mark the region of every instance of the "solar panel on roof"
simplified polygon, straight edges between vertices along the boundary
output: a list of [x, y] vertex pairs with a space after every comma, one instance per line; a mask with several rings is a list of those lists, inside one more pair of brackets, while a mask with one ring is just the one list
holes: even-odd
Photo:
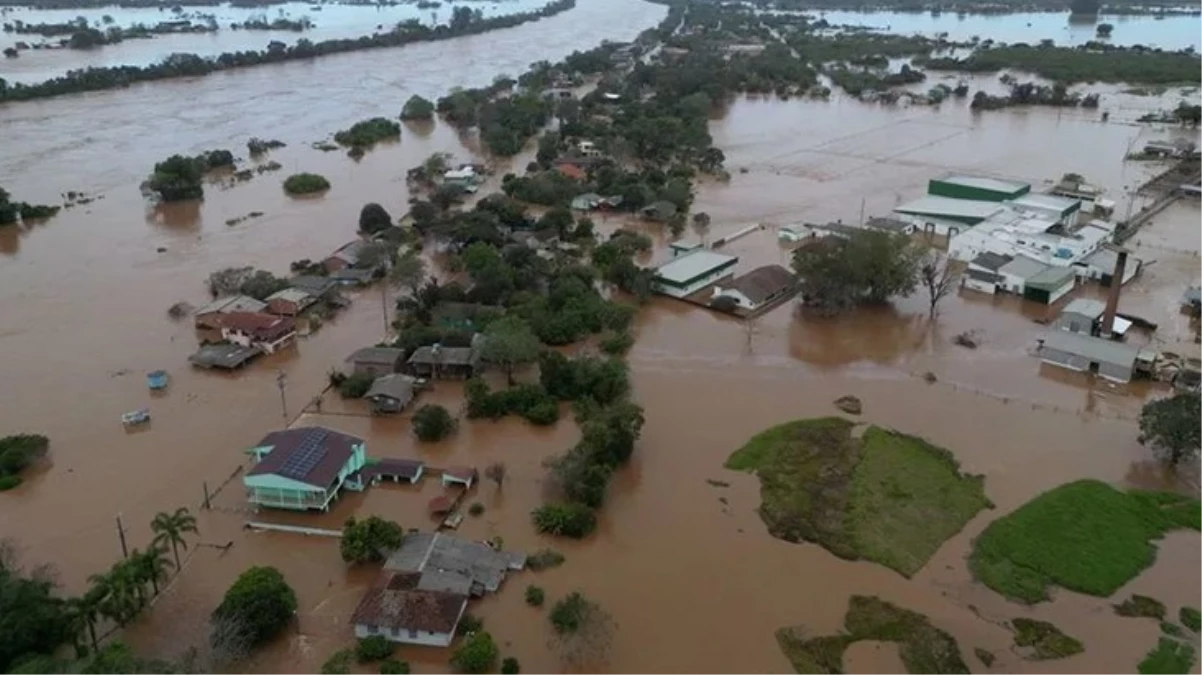
[[322, 429], [315, 429], [308, 432], [278, 471], [278, 475], [300, 480], [305, 479], [308, 475], [324, 457], [326, 453], [324, 443], [329, 433]]

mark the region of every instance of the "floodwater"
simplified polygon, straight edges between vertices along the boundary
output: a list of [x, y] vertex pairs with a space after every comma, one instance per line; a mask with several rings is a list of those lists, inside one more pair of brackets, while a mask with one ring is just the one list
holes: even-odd
[[[53, 78], [79, 68], [129, 65], [144, 66], [159, 62], [170, 53], [191, 53], [203, 56], [215, 56], [225, 52], [265, 49], [271, 40], [293, 45], [299, 38], [317, 42], [325, 40], [355, 38], [389, 30], [398, 23], [415, 19], [427, 25], [448, 23], [453, 6], [449, 2], [432, 9], [418, 9], [415, 4], [373, 5], [324, 4], [316, 12], [310, 3], [291, 2], [263, 8], [248, 8], [227, 6], [190, 8], [177, 15], [165, 9], [112, 7], [77, 9], [50, 9], [18, 7], [0, 14], [0, 23], [53, 24], [71, 22], [83, 16], [91, 26], [103, 29], [110, 26], [128, 27], [139, 23], [151, 27], [161, 22], [187, 19], [203, 26], [211, 15], [220, 27], [216, 33], [183, 33], [158, 35], [148, 39], [133, 39], [91, 50], [24, 50], [17, 59], [4, 59], [0, 64], [0, 76], [12, 82], [33, 83]], [[271, 30], [233, 30], [228, 27], [233, 22], [241, 23], [254, 18], [272, 21], [278, 18], [297, 20], [308, 18], [314, 26], [302, 32]], [[502, 2], [472, 2], [469, 6], [480, 11], [487, 17], [517, 13], [539, 8], [546, 3], [542, 0], [506, 0]], [[9, 47], [17, 42], [57, 44], [59, 37], [44, 38], [38, 34], [0, 33], [0, 47]], [[105, 15], [112, 18], [112, 24], [104, 22]]]
[[[1028, 355], [1048, 310], [969, 294], [947, 298], [932, 324], [921, 295], [831, 321], [798, 316], [784, 306], [747, 325], [674, 301], [656, 299], [641, 313], [629, 362], [647, 422], [633, 462], [615, 477], [597, 534], [582, 543], [551, 541], [533, 533], [527, 514], [544, 498], [542, 459], [571, 447], [579, 433], [568, 418], [548, 430], [518, 420], [464, 421], [454, 438], [419, 446], [408, 431], [408, 416], [383, 421], [332, 398], [300, 420], [363, 435], [373, 457], [421, 457], [434, 466], [505, 461], [510, 477], [501, 489], [484, 483], [473, 497], [487, 508], [460, 528], [470, 538], [502, 536], [508, 548], [529, 550], [552, 544], [569, 558], [556, 570], [513, 575], [501, 593], [473, 605], [506, 654], [518, 657], [528, 673], [557, 670], [545, 613], [525, 606], [520, 589], [536, 582], [554, 599], [577, 588], [601, 603], [617, 624], [605, 670], [624, 672], [787, 672], [772, 631], [787, 624], [826, 634], [840, 626], [849, 594], [873, 594], [923, 613], [957, 637], [969, 663], [976, 645], [998, 654], [998, 671], [1127, 672], [1156, 641], [1156, 627], [1114, 616], [1106, 601], [1063, 592], [1049, 605], [1024, 609], [971, 582], [963, 562], [973, 538], [993, 519], [1057, 484], [1086, 476], [1146, 488], [1197, 483], [1161, 473], [1138, 444], [1133, 416], [1154, 387], [1102, 385], [1044, 367]], [[379, 147], [358, 162], [307, 145], [362, 117], [395, 113], [410, 94], [436, 95], [455, 85], [474, 85], [604, 39], [628, 40], [663, 17], [664, 7], [631, 0], [586, 0], [561, 16], [488, 35], [17, 105], [0, 109], [1, 183], [19, 199], [48, 202], [69, 188], [105, 197], [29, 229], [0, 231], [0, 363], [10, 384], [0, 395], [0, 429], [47, 432], [52, 438], [51, 464], [3, 496], [0, 536], [18, 539], [30, 562], [53, 562], [69, 592], [119, 557], [115, 519], [120, 513], [134, 548], [149, 544], [148, 522], [157, 511], [199, 506], [205, 482], [215, 491], [245, 460], [243, 450], [306, 406], [347, 353], [378, 340], [384, 326], [379, 289], [358, 293], [352, 307], [299, 345], [233, 376], [191, 371], [184, 360], [196, 345], [191, 325], [171, 323], [165, 309], [177, 301], [203, 302], [203, 278], [219, 267], [250, 264], [282, 273], [294, 259], [319, 257], [352, 238], [360, 205], [378, 200], [395, 215], [406, 205], [405, 171], [436, 150], [470, 158], [477, 144], [442, 124], [406, 129], [400, 142]], [[1166, 131], [1097, 120], [1097, 113], [1029, 109], [972, 116], [961, 103], [934, 108], [885, 108], [838, 97], [828, 103], [741, 98], [714, 120], [711, 133], [727, 155], [732, 181], [700, 187], [695, 208], [712, 214], [714, 239], [754, 222], [766, 228], [730, 244], [743, 270], [787, 259], [772, 226], [881, 214], [947, 170], [1023, 177], [1037, 185], [1073, 170], [1102, 185], [1117, 199], [1160, 167], [1120, 161], [1129, 146]], [[861, 397], [867, 421], [917, 433], [954, 451], [967, 472], [983, 474], [995, 510], [977, 516], [910, 581], [878, 565], [841, 561], [818, 548], [769, 538], [757, 516], [758, 480], [721, 469], [725, 457], [758, 430], [789, 419], [834, 413], [830, 401], [845, 393]], [[200, 516], [201, 542], [168, 592], [126, 634], [144, 652], [171, 657], [205, 641], [204, 622], [229, 583], [250, 564], [277, 565], [299, 594], [297, 628], [246, 665], [260, 672], [314, 672], [330, 653], [351, 643], [348, 619], [373, 570], [346, 570], [333, 540], [244, 531], [243, 496], [236, 475]], [[1155, 265], [1125, 291], [1121, 307], [1162, 324], [1156, 338], [1198, 355], [1174, 302], [1198, 270], [1197, 202], [1176, 205], [1159, 216], [1132, 244]], [[136, 184], [166, 154], [241, 145], [252, 135], [278, 137], [290, 146], [272, 154], [286, 169], [226, 190], [212, 186], [201, 204], [158, 209], [145, 205]], [[327, 515], [259, 514], [260, 518], [336, 529], [350, 515], [382, 514], [409, 527], [429, 527], [423, 506], [439, 489], [430, 481], [416, 488], [384, 487], [346, 497]], [[1122, 591], [1150, 592], [1175, 610], [1201, 595], [1197, 533], [1166, 537], [1155, 566]], [[1000, 622], [1019, 616], [1050, 618], [1087, 644], [1084, 655], [1052, 664], [1021, 661]], [[317, 199], [291, 200], [279, 189], [283, 175], [300, 170], [322, 172], [334, 187]], [[863, 671], [892, 671], [896, 657], [870, 644], [849, 654], [849, 665]], [[445, 671], [445, 651], [404, 649], [418, 672]], [[125, 433], [118, 414], [148, 404], [155, 418], [146, 430]], [[147, 395], [143, 372], [168, 368], [173, 384], [162, 398]], [[423, 400], [461, 408], [461, 386], [442, 382]], [[982, 347], [971, 351], [951, 345], [951, 335], [976, 330]], [[224, 222], [254, 210], [266, 214], [233, 227]], [[287, 375], [283, 402], [275, 382], [278, 371]]]
[[949, 11], [933, 17], [930, 13], [888, 12], [824, 11], [815, 14], [835, 25], [856, 25], [901, 34], [919, 34], [931, 37], [944, 32], [953, 41], [967, 41], [977, 36], [982, 40], [991, 39], [997, 42], [1034, 44], [1046, 39], [1060, 45], [1075, 46], [1097, 39], [1096, 27], [1100, 22], [1114, 25], [1112, 36], [1105, 41], [1110, 44], [1124, 46], [1141, 45], [1169, 50], [1192, 48], [1202, 52], [1202, 38], [1199, 33], [1197, 15], [1168, 15], [1162, 18], [1148, 15], [1103, 15], [1084, 21], [1073, 20], [1068, 12], [1038, 12], [997, 15], [969, 14], [961, 16]]

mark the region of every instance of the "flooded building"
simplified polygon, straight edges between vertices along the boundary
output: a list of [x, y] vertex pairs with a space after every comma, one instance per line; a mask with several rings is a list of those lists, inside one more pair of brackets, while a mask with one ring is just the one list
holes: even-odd
[[952, 236], [1005, 211], [1007, 207], [997, 202], [954, 198], [936, 195], [926, 195], [894, 208], [894, 213], [916, 220], [919, 227], [925, 233], [942, 236]]
[[792, 272], [780, 265], [767, 265], [733, 279], [726, 285], [719, 285], [714, 288], [714, 300], [723, 297], [732, 299], [739, 308], [749, 311], [754, 311], [770, 304], [789, 294], [795, 287], [795, 278]]
[[1068, 266], [1099, 250], [1110, 238], [1110, 233], [1103, 229], [1089, 225], [1067, 234], [1059, 234], [1061, 223], [1041, 217], [1029, 215], [1013, 210], [1006, 210], [990, 217], [970, 228], [953, 233], [948, 245], [948, 256], [954, 259], [967, 262], [986, 252], [1011, 256], [1025, 256], [1053, 266]]
[[399, 413], [414, 399], [416, 390], [414, 378], [400, 374], [388, 374], [375, 379], [364, 398], [369, 401], [373, 413]]
[[1081, 214], [1082, 204], [1081, 200], [1067, 197], [1048, 194], [1030, 193], [1018, 198], [1007, 201], [1006, 204], [1020, 211], [1041, 217], [1069, 228], [1075, 227]]
[[1048, 332], [1041, 341], [1039, 356], [1043, 362], [1070, 370], [1093, 373], [1112, 381], [1122, 383], [1129, 382], [1134, 376], [1138, 361], [1142, 359], [1140, 347], [1064, 330]]
[[409, 358], [406, 365], [407, 372], [417, 377], [439, 379], [469, 379], [479, 370], [480, 363], [478, 351], [481, 337], [477, 334], [473, 339], [473, 347], [447, 347], [440, 344], [419, 347]]
[[303, 291], [317, 300], [324, 299], [334, 294], [338, 286], [337, 282], [327, 277], [308, 275], [296, 276], [290, 280], [291, 286], [296, 289]]
[[405, 351], [399, 348], [387, 347], [366, 347], [355, 351], [345, 359], [345, 363], [350, 365], [351, 374], [362, 375], [369, 375], [377, 377], [400, 372], [404, 361]]
[[298, 427], [270, 433], [249, 450], [255, 465], [242, 477], [248, 501], [256, 506], [296, 510], [327, 510], [344, 486], [357, 488], [362, 487], [348, 484], [347, 479], [366, 465], [366, 445], [364, 439], [321, 427]]
[[738, 263], [738, 257], [715, 252], [707, 249], [701, 249], [674, 258], [656, 268], [653, 287], [656, 292], [673, 297], [684, 298], [713, 283], [732, 275], [734, 266]]
[[234, 312], [263, 312], [266, 308], [267, 304], [252, 297], [243, 295], [236, 295], [217, 299], [195, 311], [193, 316], [196, 328], [215, 330], [221, 328], [221, 317], [226, 314]]
[[294, 319], [264, 313], [246, 312], [235, 312], [223, 315], [220, 320], [222, 338], [231, 343], [245, 347], [254, 347], [269, 355], [295, 342], [296, 337], [296, 327]]
[[1030, 192], [1030, 183], [980, 176], [962, 175], [951, 175], [943, 178], [929, 180], [927, 194], [961, 200], [1001, 202], [1019, 199]]
[[[1078, 276], [1085, 279], [1098, 281], [1102, 286], [1110, 286], [1113, 282], [1113, 277], [1118, 261], [1118, 253], [1113, 247], [1103, 246], [1096, 251], [1087, 255], [1073, 264]], [[1137, 276], [1142, 268], [1143, 260], [1129, 256], [1123, 271], [1123, 278], [1121, 283], [1125, 285]]]
[[[995, 278], [985, 279], [982, 275], [976, 283], [983, 286], [991, 281], [995, 283], [995, 290], [1013, 293], [1043, 304], [1051, 304], [1071, 291], [1075, 284], [1075, 274], [1068, 268], [1057, 268], [1022, 255], [983, 259], [979, 256], [973, 260], [989, 260], [988, 264], [992, 264], [1003, 258], [1010, 258], [996, 270]], [[984, 267], [986, 263], [982, 262], [979, 267]]]
[[267, 297], [266, 302], [266, 312], [280, 316], [295, 317], [315, 303], [317, 299], [300, 288], [285, 288]]

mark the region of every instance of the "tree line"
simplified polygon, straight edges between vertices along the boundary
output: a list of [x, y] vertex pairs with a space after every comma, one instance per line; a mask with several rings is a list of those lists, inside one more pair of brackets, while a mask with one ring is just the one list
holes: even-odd
[[0, 103], [44, 98], [67, 94], [124, 87], [134, 83], [181, 77], [201, 76], [224, 70], [317, 57], [332, 54], [371, 49], [403, 46], [412, 43], [448, 39], [516, 26], [560, 13], [574, 7], [576, 0], [554, 0], [537, 10], [494, 17], [483, 18], [469, 11], [467, 15], [457, 12], [452, 17], [451, 23], [428, 27], [415, 20], [402, 23], [390, 31], [351, 39], [334, 39], [317, 42], [302, 38], [291, 46], [273, 40], [264, 51], [225, 52], [215, 57], [202, 57], [195, 54], [172, 54], [159, 63], [143, 67], [135, 66], [92, 67], [70, 71], [66, 74], [37, 84], [10, 83], [0, 77]]

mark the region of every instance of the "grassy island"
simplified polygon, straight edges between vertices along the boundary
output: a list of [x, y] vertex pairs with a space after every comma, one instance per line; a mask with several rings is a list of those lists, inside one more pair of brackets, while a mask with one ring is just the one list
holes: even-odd
[[871, 425], [860, 438], [853, 437], [854, 422], [834, 417], [788, 422], [758, 434], [729, 458], [726, 468], [756, 472], [760, 478], [762, 503], [758, 511], [773, 536], [789, 541], [817, 543], [841, 558], [873, 560], [908, 577], [920, 570], [939, 547], [991, 502], [984, 495], [982, 478], [961, 474], [952, 454], [921, 439]]
[[1152, 542], [1173, 529], [1199, 529], [1199, 499], [1175, 494], [1145, 491], [1123, 491], [1096, 480], [1080, 480], [1045, 492], [1010, 514], [991, 523], [975, 541], [968, 565], [975, 578], [994, 590], [1014, 600], [1031, 604], [1049, 599], [1048, 588], [1053, 585], [1099, 597], [1110, 596], [1154, 562], [1157, 549]]
[[956, 641], [950, 634], [933, 626], [926, 616], [897, 606], [873, 596], [856, 596], [851, 597], [844, 621], [844, 633], [805, 639], [794, 628], [782, 628], [775, 633], [779, 645], [798, 673], [844, 673], [843, 654], [851, 644], [863, 640], [897, 642], [899, 655], [908, 673], [969, 673]]

